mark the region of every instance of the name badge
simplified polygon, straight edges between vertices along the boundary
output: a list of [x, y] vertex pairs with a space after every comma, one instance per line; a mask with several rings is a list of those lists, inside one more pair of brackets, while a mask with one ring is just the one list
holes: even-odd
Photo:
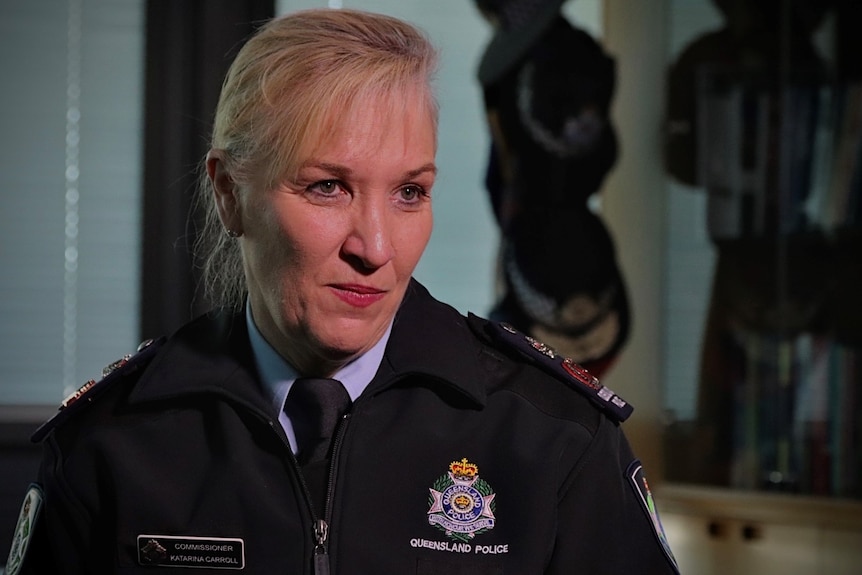
[[202, 567], [240, 570], [244, 569], [244, 540], [236, 538], [179, 537], [163, 535], [138, 535], [137, 539], [138, 559], [139, 565], [175, 567]]

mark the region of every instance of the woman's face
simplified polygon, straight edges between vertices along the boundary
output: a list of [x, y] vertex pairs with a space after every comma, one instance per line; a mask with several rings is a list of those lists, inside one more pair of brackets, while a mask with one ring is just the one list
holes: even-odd
[[431, 190], [435, 180], [436, 127], [423, 100], [418, 95], [408, 96], [404, 106], [388, 106], [372, 101], [358, 104], [302, 163], [294, 181], [284, 181], [273, 189], [253, 190], [239, 197], [243, 235], [241, 243], [253, 317], [264, 336], [303, 375], [328, 376], [349, 361], [370, 349], [383, 335], [398, 308], [412, 274], [429, 239], [432, 228]]

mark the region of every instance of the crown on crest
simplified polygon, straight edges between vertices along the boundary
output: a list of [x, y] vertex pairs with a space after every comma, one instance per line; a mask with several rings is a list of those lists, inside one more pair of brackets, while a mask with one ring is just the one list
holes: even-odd
[[449, 467], [452, 478], [462, 480], [469, 481], [475, 478], [478, 474], [478, 465], [471, 463], [465, 458], [461, 458], [463, 460], [451, 462]]

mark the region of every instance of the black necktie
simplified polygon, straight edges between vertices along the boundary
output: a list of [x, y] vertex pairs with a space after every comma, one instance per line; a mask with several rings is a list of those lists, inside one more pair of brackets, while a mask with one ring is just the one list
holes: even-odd
[[331, 441], [338, 423], [350, 405], [351, 400], [344, 386], [338, 380], [322, 378], [298, 378], [291, 387], [284, 409], [292, 422], [297, 441], [299, 464], [304, 465], [328, 458]]

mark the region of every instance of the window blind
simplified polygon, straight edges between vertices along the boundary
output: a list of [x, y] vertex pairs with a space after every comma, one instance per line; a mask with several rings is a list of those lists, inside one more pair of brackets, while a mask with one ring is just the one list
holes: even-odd
[[4, 0], [0, 5], [0, 69], [4, 69], [4, 86], [0, 95], [0, 254], [0, 406], [54, 404], [89, 378], [98, 378], [101, 368], [136, 347], [139, 290], [141, 113], [143, 93], [143, 0]]

